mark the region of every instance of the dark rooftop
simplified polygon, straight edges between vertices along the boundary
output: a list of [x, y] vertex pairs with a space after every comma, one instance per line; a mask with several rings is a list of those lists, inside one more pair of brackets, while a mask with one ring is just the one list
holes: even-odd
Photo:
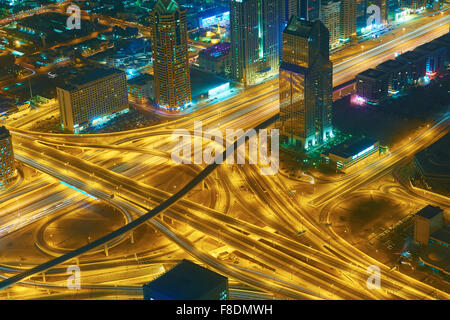
[[128, 84], [132, 84], [141, 86], [147, 84], [147, 82], [153, 80], [154, 78], [153, 76], [149, 74], [143, 73], [144, 74], [140, 74], [140, 75], [128, 80]]
[[445, 44], [448, 46], [450, 46], [450, 33], [448, 33], [432, 41], [431, 43]]
[[377, 79], [388, 76], [387, 75], [384, 71], [383, 71], [375, 69], [368, 69], [358, 74], [356, 77], [361, 76], [374, 79]]
[[287, 26], [284, 30], [283, 32], [295, 35], [302, 37], [307, 38], [309, 37], [312, 31], [314, 24], [314, 22], [299, 19], [298, 17], [294, 16], [292, 16]]
[[3, 127], [0, 127], [0, 139], [4, 139], [8, 137], [10, 137], [10, 133], [9, 130], [7, 130], [5, 126], [1, 126]]
[[69, 84], [59, 87], [66, 90], [73, 90], [90, 83], [113, 74], [121, 74], [121, 73], [125, 74], [125, 72], [121, 70], [113, 68], [108, 68], [99, 67], [95, 68], [89, 69], [80, 73], [72, 79], [71, 78]]
[[446, 135], [425, 149], [421, 151], [415, 155], [415, 161], [419, 164], [423, 171], [425, 175], [435, 176], [439, 176], [443, 177], [447, 176], [450, 180], [450, 133], [447, 133]]
[[440, 207], [436, 207], [431, 205], [428, 205], [416, 213], [416, 215], [423, 217], [427, 219], [431, 219], [443, 211]]
[[193, 68], [191, 68], [190, 71], [191, 85], [192, 97], [195, 98], [207, 93], [209, 90], [213, 89], [230, 82], [230, 81], [226, 79], [215, 74]]
[[431, 234], [430, 237], [440, 241], [441, 242], [448, 244], [450, 244], [450, 226], [447, 226], [447, 227], [440, 229]]
[[377, 143], [377, 140], [369, 138], [356, 139], [356, 138], [342, 143], [328, 150], [325, 154], [333, 154], [342, 158], [346, 159], [355, 155], [369, 148]]
[[205, 292], [210, 292], [219, 285], [227, 281], [227, 278], [219, 274], [187, 260], [183, 260], [173, 268], [156, 279], [149, 283], [143, 286], [149, 288], [158, 292], [160, 296], [167, 297], [167, 299], [176, 300], [195, 300], [200, 297], [204, 296]]
[[428, 246], [421, 249], [420, 255], [420, 259], [429, 265], [436, 267], [448, 274], [450, 273], [450, 249], [440, 246]]
[[440, 45], [436, 43], [430, 42], [427, 43], [420, 46], [415, 49], [416, 50], [424, 52], [434, 52], [434, 51], [443, 49], [444, 48]]
[[404, 67], [405, 65], [405, 63], [401, 61], [390, 59], [392, 60], [388, 60], [376, 66], [376, 69], [381, 70], [386, 72], [395, 70], [395, 69]]
[[425, 57], [424, 54], [417, 51], [409, 51], [407, 52], [402, 54], [397, 57], [397, 59], [401, 60], [414, 61], [418, 60]]

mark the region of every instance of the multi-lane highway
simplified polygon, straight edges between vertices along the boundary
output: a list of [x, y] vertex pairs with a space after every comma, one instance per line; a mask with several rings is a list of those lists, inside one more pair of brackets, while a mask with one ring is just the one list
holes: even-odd
[[[6, 232], [12, 232], [84, 200], [90, 195], [118, 209], [127, 217], [126, 225], [75, 250], [70, 251], [43, 264], [35, 264], [33, 268], [5, 272], [13, 276], [0, 283], [0, 288], [5, 288], [17, 283], [27, 285], [24, 280], [76, 258], [83, 264], [83, 255], [94, 250], [117, 250], [114, 246], [139, 226], [150, 224], [185, 252], [204, 264], [240, 282], [278, 297], [298, 299], [448, 299], [449, 295], [398, 272], [390, 272], [389, 268], [356, 248], [340, 237], [321, 220], [321, 211], [331, 202], [387, 173], [400, 162], [434, 141], [448, 131], [448, 115], [433, 125], [428, 131], [406, 143], [375, 163], [348, 178], [325, 185], [320, 192], [301, 200], [289, 197], [288, 181], [280, 176], [262, 176], [257, 166], [211, 166], [175, 167], [170, 161], [170, 153], [175, 144], [171, 136], [174, 129], [181, 128], [192, 132], [194, 120], [201, 120], [205, 129], [246, 129], [264, 127], [278, 112], [278, 79], [273, 79], [226, 100], [191, 113], [177, 120], [147, 128], [105, 134], [85, 135], [63, 135], [31, 132], [25, 129], [27, 124], [37, 120], [41, 113], [26, 115], [19, 120], [7, 122], [13, 134], [15, 152], [18, 160], [47, 175], [13, 191], [22, 201], [0, 217]], [[448, 16], [443, 16], [398, 38], [397, 42], [389, 41], [365, 52], [354, 55], [336, 63], [334, 71], [335, 85], [347, 81], [360, 71], [448, 32]], [[198, 239], [194, 241], [158, 216], [162, 213], [202, 235], [215, 240], [242, 257], [238, 265], [216, 258], [197, 245]], [[151, 171], [153, 166], [166, 167], [173, 172], [187, 172], [193, 179], [168, 179], [163, 186], [177, 184], [172, 191], [144, 183], [145, 173]], [[366, 286], [367, 266], [375, 264], [382, 268], [383, 290], [371, 291]], [[204, 179], [211, 199], [202, 203], [185, 198]], [[108, 295], [112, 289], [108, 286], [90, 288], [88, 294]], [[121, 287], [116, 291], [122, 296], [136, 296], [136, 288]], [[250, 198], [243, 194], [239, 186], [244, 181], [254, 196]], [[236, 215], [230, 209], [235, 203], [239, 203], [246, 215]], [[12, 202], [12, 195], [0, 195], [0, 205]], [[24, 207], [22, 219], [13, 215], [14, 210], [20, 206]], [[84, 195], [77, 193], [63, 185], [59, 181], [83, 191]], [[139, 273], [133, 268], [128, 278], [139, 278]], [[306, 242], [299, 241], [298, 234], [303, 229]], [[88, 278], [101, 281], [97, 275]], [[56, 106], [49, 106], [46, 115]], [[214, 178], [211, 174], [214, 170], [218, 171]]]

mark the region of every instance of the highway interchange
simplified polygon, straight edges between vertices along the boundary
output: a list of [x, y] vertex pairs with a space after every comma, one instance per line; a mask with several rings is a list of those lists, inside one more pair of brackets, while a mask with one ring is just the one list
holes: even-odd
[[[41, 173], [32, 178], [23, 178], [7, 193], [0, 193], [0, 236], [9, 237], [24, 228], [28, 228], [64, 211], [82, 210], [84, 206], [101, 202], [120, 212], [124, 221], [119, 231], [104, 235], [104, 241], [79, 244], [84, 250], [56, 250], [53, 246], [40, 247], [48, 257], [25, 267], [4, 263], [0, 265], [2, 278], [13, 277], [10, 282], [0, 282], [0, 290], [14, 284], [7, 290], [0, 291], [4, 298], [42, 298], [51, 292], [50, 298], [140, 298], [142, 293], [139, 285], [163, 271], [162, 266], [184, 257], [191, 257], [230, 278], [232, 296], [239, 298], [336, 299], [449, 299], [448, 294], [394, 270], [352, 246], [329, 226], [329, 205], [361, 187], [388, 174], [403, 161], [448, 132], [448, 114], [415, 137], [369, 166], [351, 175], [314, 186], [314, 192], [292, 196], [289, 192], [293, 185], [311, 189], [311, 183], [292, 180], [281, 175], [262, 176], [258, 167], [249, 165], [174, 166], [169, 157], [175, 143], [171, 136], [174, 129], [193, 129], [193, 122], [201, 120], [205, 129], [252, 129], [272, 120], [278, 112], [278, 79], [272, 79], [256, 87], [250, 88], [227, 100], [212, 104], [178, 119], [151, 127], [115, 133], [86, 135], [63, 135], [28, 131], [27, 126], [39, 119], [58, 114], [57, 105], [50, 106], [6, 123], [13, 136], [16, 159]], [[357, 73], [448, 32], [449, 17], [446, 13], [441, 18], [376, 47], [334, 64], [334, 86], [350, 80]], [[144, 225], [165, 236], [152, 250], [140, 244], [133, 254], [123, 254], [134, 242], [133, 238]], [[69, 292], [65, 285], [65, 266], [74, 263], [81, 266], [83, 287], [77, 292]], [[239, 263], [222, 260], [201, 245], [206, 238], [214, 240], [218, 247], [239, 255]], [[368, 265], [379, 265], [382, 273], [382, 290], [369, 290], [366, 286]], [[156, 167], [167, 175], [166, 181], [150, 184], [149, 174]], [[59, 182], [73, 186], [91, 196], [76, 192]], [[36, 242], [45, 243], [44, 235], [39, 233]], [[299, 241], [298, 231], [306, 231]], [[106, 272], [117, 277], [101, 277]], [[242, 192], [242, 183], [249, 192]], [[194, 193], [201, 193], [197, 202]]]

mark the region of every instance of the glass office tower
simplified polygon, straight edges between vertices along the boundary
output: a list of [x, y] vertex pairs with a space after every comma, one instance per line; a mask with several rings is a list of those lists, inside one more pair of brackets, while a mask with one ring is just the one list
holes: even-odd
[[314, 22], [302, 20], [293, 16], [283, 33], [283, 53], [279, 79], [280, 91], [280, 118], [277, 125], [284, 142], [302, 149], [307, 149], [321, 144], [333, 135], [332, 130], [332, 116], [331, 112], [332, 102], [332, 64], [329, 58], [329, 33], [323, 23], [318, 20]]
[[231, 49], [232, 60], [231, 69], [231, 73], [234, 80], [242, 83], [247, 86], [258, 84], [268, 78], [278, 74], [279, 66], [280, 22], [280, 0], [230, 0]]

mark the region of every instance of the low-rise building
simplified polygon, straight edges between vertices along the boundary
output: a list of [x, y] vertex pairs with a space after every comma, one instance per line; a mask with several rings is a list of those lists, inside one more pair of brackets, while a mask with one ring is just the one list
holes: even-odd
[[415, 51], [409, 51], [400, 55], [396, 59], [407, 64], [409, 69], [408, 71], [409, 75], [408, 82], [411, 84], [418, 84], [420, 79], [425, 77], [426, 73], [427, 60], [427, 56], [421, 52]]
[[347, 172], [351, 168], [356, 167], [357, 164], [364, 160], [369, 160], [375, 158], [379, 156], [379, 142], [376, 140], [368, 138], [363, 138], [361, 139], [355, 138], [348, 141], [342, 143], [336, 146], [321, 154], [322, 157], [328, 162], [334, 166], [339, 170], [343, 172]]
[[390, 59], [378, 65], [376, 69], [384, 72], [388, 74], [388, 89], [391, 93], [395, 93], [399, 91], [403, 90], [408, 87], [408, 77], [409, 77], [407, 65], [405, 63], [398, 60], [394, 60]]
[[130, 101], [135, 102], [140, 104], [144, 104], [148, 103], [154, 99], [154, 76], [147, 74], [142, 74], [138, 76], [128, 80], [128, 96]]
[[443, 210], [439, 207], [428, 205], [415, 214], [414, 221], [414, 240], [418, 243], [424, 245], [429, 245], [430, 236], [432, 233], [442, 228], [444, 224]]
[[230, 76], [231, 52], [231, 47], [230, 43], [219, 43], [207, 49], [201, 51], [199, 54], [198, 62], [201, 69], [223, 76]]
[[388, 83], [389, 75], [381, 70], [373, 69], [368, 69], [356, 75], [357, 90], [356, 91], [358, 96], [362, 97], [366, 102], [371, 103], [378, 103], [386, 99], [388, 95]]
[[418, 47], [414, 50], [425, 55], [426, 57], [426, 74], [429, 75], [439, 72], [445, 69], [446, 65], [445, 64], [445, 59], [447, 52], [447, 48], [435, 42], [429, 42]]

